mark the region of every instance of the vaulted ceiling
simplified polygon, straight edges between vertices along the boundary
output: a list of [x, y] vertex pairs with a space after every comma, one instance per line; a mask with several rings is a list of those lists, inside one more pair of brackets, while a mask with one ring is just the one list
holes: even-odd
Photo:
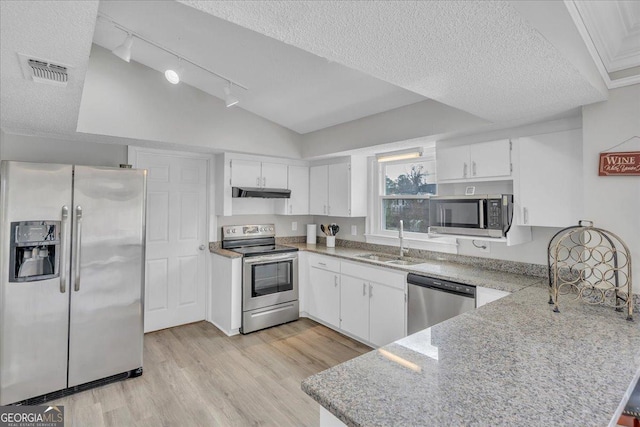
[[[113, 1], [51, 2], [53, 1], [0, 1], [0, 124], [4, 130], [64, 135], [74, 135], [92, 41], [110, 50], [123, 41], [125, 35], [99, 13], [221, 74], [247, 86], [249, 90], [237, 92], [242, 108], [302, 134], [430, 99], [496, 123], [541, 118], [607, 99], [607, 86], [628, 82], [639, 69], [640, 2], [448, 1], [361, 2], [357, 1]], [[33, 83], [22, 74], [18, 53], [69, 66], [69, 82], [65, 88]], [[175, 58], [141, 41], [134, 42], [133, 60], [162, 72]], [[183, 81], [217, 97], [223, 97], [224, 81], [188, 66]], [[624, 28], [616, 32], [597, 30], [618, 25]], [[618, 12], [613, 10], [602, 3], [615, 3]]]

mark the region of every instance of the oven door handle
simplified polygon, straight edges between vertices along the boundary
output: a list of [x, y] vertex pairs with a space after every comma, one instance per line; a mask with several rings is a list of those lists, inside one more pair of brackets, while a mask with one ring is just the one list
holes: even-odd
[[297, 257], [297, 253], [294, 255], [289, 254], [283, 255], [270, 255], [250, 257], [244, 257], [244, 264], [253, 264], [270, 262], [275, 261], [295, 260]]

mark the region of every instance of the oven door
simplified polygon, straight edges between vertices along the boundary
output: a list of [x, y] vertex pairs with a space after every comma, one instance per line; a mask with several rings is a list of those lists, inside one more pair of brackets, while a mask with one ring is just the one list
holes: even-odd
[[243, 258], [243, 305], [242, 310], [246, 311], [286, 302], [298, 300], [298, 257], [296, 252], [283, 254], [249, 257]]

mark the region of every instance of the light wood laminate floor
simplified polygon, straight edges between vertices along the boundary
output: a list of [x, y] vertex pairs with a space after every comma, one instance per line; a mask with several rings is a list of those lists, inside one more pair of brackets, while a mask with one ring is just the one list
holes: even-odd
[[370, 348], [308, 319], [302, 318], [295, 322], [246, 335], [227, 337], [210, 323], [201, 322], [146, 334], [144, 340], [144, 372], [142, 376], [76, 394], [50, 403], [65, 406], [66, 427], [103, 426], [244, 426], [272, 425], [277, 426], [317, 426], [319, 422], [319, 405], [300, 390], [300, 383], [306, 377], [367, 352]]

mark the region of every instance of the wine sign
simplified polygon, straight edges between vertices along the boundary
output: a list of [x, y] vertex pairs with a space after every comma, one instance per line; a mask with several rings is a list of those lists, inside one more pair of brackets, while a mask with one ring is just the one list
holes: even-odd
[[640, 151], [635, 151], [631, 152], [622, 152], [600, 153], [599, 170], [599, 176], [618, 176], [622, 175], [633, 176], [640, 176]]

